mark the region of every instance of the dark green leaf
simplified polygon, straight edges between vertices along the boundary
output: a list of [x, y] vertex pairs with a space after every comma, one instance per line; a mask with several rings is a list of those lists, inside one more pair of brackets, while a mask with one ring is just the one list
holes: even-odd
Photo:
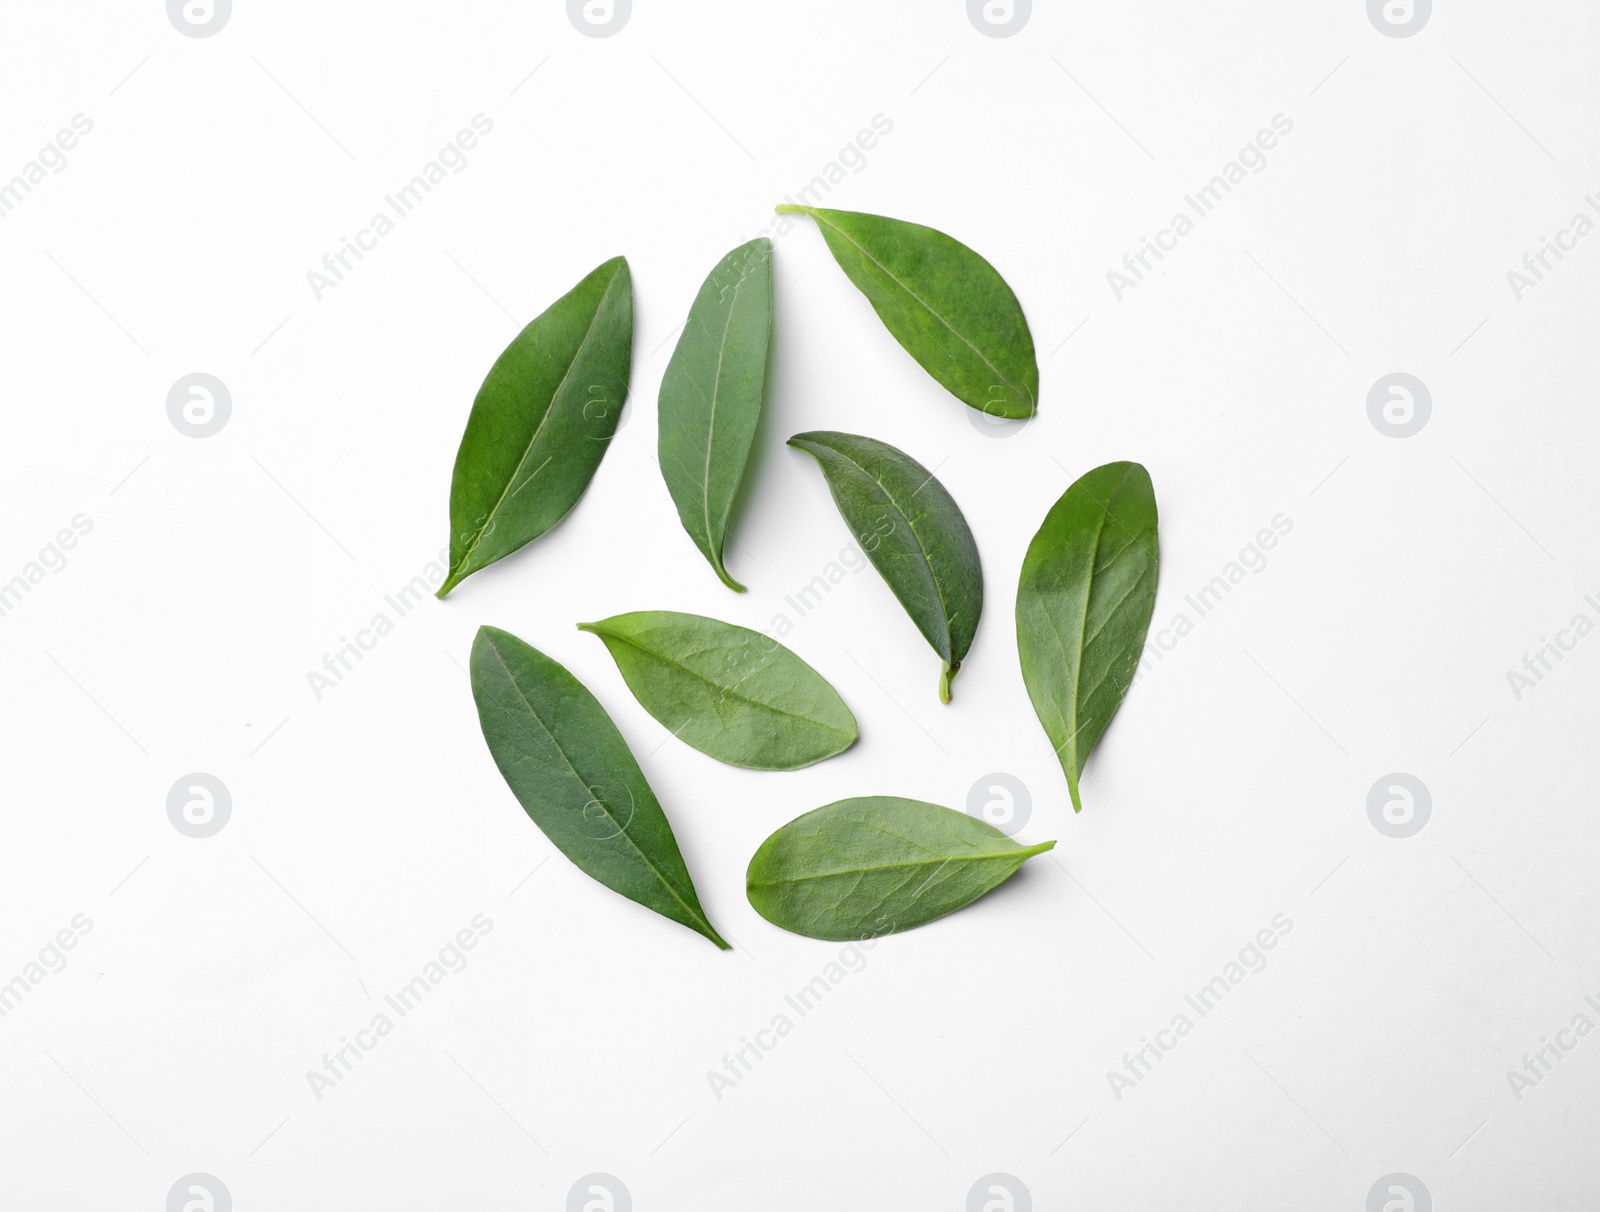
[[773, 314], [771, 241], [763, 237], [740, 246], [724, 257], [701, 286], [663, 379], [659, 397], [659, 463], [684, 527], [724, 583], [739, 593], [745, 589], [725, 571], [723, 552], [730, 516], [744, 473], [762, 410]]
[[1019, 656], [1029, 696], [1063, 767], [1075, 810], [1080, 810], [1079, 777], [1090, 754], [1126, 695], [1141, 656], [1155, 602], [1159, 561], [1157, 508], [1149, 475], [1139, 463], [1119, 462], [1097, 467], [1073, 483], [1050, 510], [1028, 549], [1021, 570], [1016, 609]]
[[809, 215], [817, 222], [834, 257], [902, 346], [940, 383], [967, 405], [997, 417], [1024, 419], [1036, 414], [1039, 378], [1032, 336], [1016, 295], [992, 265], [972, 249], [936, 229], [876, 215], [781, 204], [776, 211]]
[[770, 835], [753, 856], [747, 872], [747, 894], [753, 907], [766, 919], [787, 930], [815, 938], [833, 940], [861, 939], [911, 929], [963, 908], [1005, 881], [1030, 857], [1053, 848], [1054, 840], [1024, 848], [994, 827], [967, 814], [925, 802], [894, 797], [865, 797], [839, 801], [801, 816]]
[[896, 448], [875, 439], [834, 432], [818, 431], [794, 435], [788, 443], [813, 455], [820, 464], [836, 504], [859, 543], [944, 664], [940, 680], [940, 699], [950, 702], [951, 683], [974, 638], [982, 608], [982, 571], [975, 541], [961, 511], [946, 489], [926, 468]]
[[458, 451], [452, 481], [450, 571], [437, 596], [444, 597], [465, 577], [507, 556], [551, 529], [576, 505], [592, 479], [616, 429], [630, 378], [633, 320], [631, 277], [626, 260], [619, 256], [603, 264], [523, 329], [495, 362], [478, 392]]
[[617, 728], [588, 690], [562, 666], [507, 632], [486, 626], [479, 628], [471, 654], [471, 681], [483, 733], [496, 764], [523, 808], [551, 842], [588, 875], [615, 891], [705, 936], [722, 949], [729, 947], [711, 925], [701, 907], [668, 820]]
[[649, 713], [687, 744], [729, 765], [762, 770], [793, 770], [808, 766], [847, 749], [858, 737], [855, 719], [831, 685], [806, 662], [775, 640], [754, 631], [698, 615], [669, 612], [635, 612], [579, 627], [602, 638], [633, 693]]

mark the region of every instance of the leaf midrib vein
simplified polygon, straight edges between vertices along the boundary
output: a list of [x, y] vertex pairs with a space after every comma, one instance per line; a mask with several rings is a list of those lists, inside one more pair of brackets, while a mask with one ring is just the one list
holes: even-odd
[[1024, 390], [990, 360], [978, 346], [939, 312], [924, 300], [890, 269], [875, 257], [862, 245], [836, 224], [825, 218], [820, 211], [812, 210], [812, 217], [820, 224], [824, 223], [848, 242], [883, 272], [890, 280], [962, 341], [992, 371], [1007, 385], [1032, 401], [1032, 394]]
[[[1078, 721], [1083, 658], [1087, 641], [1085, 637], [1088, 618], [1088, 608], [1096, 578], [1096, 568], [1107, 521], [1117, 497], [1132, 470], [1130, 465], [1123, 473], [1097, 518], [1094, 547], [1090, 553], [1081, 609], [1079, 615], [1077, 658], [1073, 663], [1068, 718], [1065, 722], [1071, 730], [1066, 738], [1056, 749], [1058, 756], [1064, 748], [1069, 750], [1072, 767], [1071, 780], [1076, 783], [1078, 763], [1077, 739], [1081, 732]], [[1044, 601], [1043, 591], [1030, 587], [1029, 592], [1038, 599], [1039, 612], [1044, 616], [1065, 664], [1068, 654], [1067, 645], [1054, 616]]]
[[[533, 707], [497, 646], [491, 641], [488, 646], [501, 665], [507, 680], [523, 703], [530, 717], [537, 722], [578, 783], [588, 792], [589, 786], [553, 732]], [[609, 806], [596, 799], [608, 819], [616, 826], [618, 834], [626, 839], [650, 871], [694, 920], [709, 923], [704, 914], [686, 901], [676, 887], [652, 861], [628, 832], [627, 825], [617, 821]]]
[[[905, 523], [915, 542], [917, 550], [933, 584], [941, 613], [942, 626], [946, 639], [945, 651], [938, 654], [948, 663], [954, 663], [954, 638], [951, 632], [951, 617], [943, 585], [916, 525], [883, 483], [876, 475], [846, 452], [835, 446], [819, 442], [866, 476], [882, 491], [884, 498]], [[927, 473], [927, 482], [935, 482], [931, 473]]]
[[929, 858], [841, 869], [834, 871], [822, 871], [765, 881], [760, 880], [750, 881], [756, 887], [775, 887], [796, 884], [828, 878], [857, 877], [881, 871], [897, 871], [901, 869], [943, 865], [954, 862], [1004, 861], [1011, 859], [1031, 857], [1040, 851], [1030, 846], [1016, 851], [986, 852], [969, 855], [935, 855]]
[[[703, 474], [701, 480], [702, 513], [704, 521], [707, 551], [721, 564], [720, 546], [715, 544], [711, 526], [709, 497], [712, 453], [714, 444], [718, 404], [722, 379], [722, 371], [732, 320], [738, 305], [739, 296], [748, 275], [748, 266], [742, 267], [740, 277], [734, 288], [729, 305], [719, 346], [710, 405], [710, 415], [706, 438], [706, 447]], [[725, 525], [726, 517], [718, 520]]]
[[1081, 705], [1080, 691], [1090, 602], [1097, 577], [1099, 554], [1106, 527], [1106, 522], [1122, 484], [1129, 472], [1125, 468], [1122, 479], [1110, 494], [1097, 519], [1094, 544], [1088, 563], [1088, 575], [1085, 579], [1082, 603], [1079, 613], [1077, 660], [1073, 671], [1072, 684], [1072, 723], [1074, 727], [1070, 740], [1075, 783], [1080, 764], [1078, 760], [1077, 729], [1079, 709]]
[[495, 504], [487, 514], [474, 535], [471, 543], [451, 572], [464, 568], [484, 536], [490, 531], [499, 512], [531, 455], [538, 440], [555, 409], [555, 403], [571, 376], [574, 369], [587, 347], [621, 270], [620, 264], [608, 281], [583, 337], [555, 390], [551, 393], [550, 400], [524, 451]]
[[785, 717], [802, 721], [841, 735], [850, 735], [849, 730], [835, 727], [820, 720], [783, 709], [741, 693], [733, 686], [717, 682], [696, 670], [640, 642], [632, 637], [608, 630], [603, 632], [595, 630], [604, 638], [617, 640], [663, 663], [679, 670], [710, 687], [739, 699], [751, 705]]

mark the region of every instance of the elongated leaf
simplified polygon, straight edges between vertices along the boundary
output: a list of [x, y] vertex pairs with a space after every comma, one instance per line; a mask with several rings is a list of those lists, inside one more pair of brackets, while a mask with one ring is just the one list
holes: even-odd
[[483, 734], [496, 764], [523, 808], [551, 842], [582, 870], [607, 887], [705, 936], [721, 948], [728, 949], [702, 910], [669, 822], [619, 731], [589, 691], [564, 667], [507, 632], [487, 626], [479, 628], [471, 654], [471, 680]]
[[476, 396], [457, 455], [451, 487], [450, 573], [437, 594], [441, 599], [466, 577], [526, 545], [560, 522], [584, 494], [614, 434], [627, 393], [631, 366], [633, 315], [631, 275], [624, 257], [605, 262], [521, 331], [495, 362]]
[[1159, 561], [1157, 508], [1148, 472], [1137, 463], [1115, 462], [1094, 469], [1072, 484], [1053, 506], [1025, 553], [1015, 610], [1022, 674], [1034, 707], [1065, 772], [1075, 811], [1081, 810], [1079, 779], [1088, 757], [1127, 693], [1142, 653], [1155, 602]]
[[687, 744], [729, 765], [761, 770], [793, 770], [808, 766], [849, 748], [858, 737], [856, 720], [832, 686], [806, 662], [775, 640], [748, 629], [698, 615], [669, 612], [636, 612], [578, 626], [602, 638], [635, 696], [654, 717]]
[[982, 570], [975, 541], [961, 511], [946, 489], [926, 468], [896, 448], [873, 438], [818, 430], [793, 436], [788, 444], [812, 454], [820, 464], [836, 504], [863, 549], [944, 664], [939, 686], [941, 701], [950, 702], [952, 682], [974, 639], [983, 602]]
[[744, 474], [762, 409], [773, 315], [772, 242], [763, 237], [740, 246], [723, 258], [701, 286], [663, 379], [659, 397], [659, 464], [684, 527], [725, 585], [741, 593], [745, 589], [726, 572], [723, 553], [730, 515]]
[[964, 244], [935, 229], [878, 215], [781, 204], [776, 211], [810, 215], [818, 224], [830, 250], [851, 281], [862, 291], [893, 336], [931, 376], [967, 405], [996, 417], [1024, 419], [1036, 414], [1039, 379], [1033, 340], [1025, 317], [1013, 291], [989, 262]]
[[1004, 882], [1030, 857], [1053, 848], [1054, 840], [1025, 848], [994, 827], [964, 813], [925, 802], [894, 797], [865, 797], [838, 801], [803, 815], [771, 834], [753, 856], [747, 871], [747, 896], [758, 913], [780, 927], [809, 937], [832, 940], [860, 939], [911, 929], [963, 908]]

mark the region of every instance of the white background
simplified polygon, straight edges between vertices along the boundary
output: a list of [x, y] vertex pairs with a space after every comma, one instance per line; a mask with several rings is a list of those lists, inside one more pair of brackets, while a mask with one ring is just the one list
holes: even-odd
[[[1518, 302], [1505, 277], [1597, 190], [1597, 18], [1579, 2], [1443, 3], [1415, 37], [1380, 35], [1360, 2], [1042, 4], [1014, 37], [982, 36], [956, 0], [789, 5], [641, 0], [615, 37], [582, 37], [560, 3], [388, 4], [242, 0], [214, 37], [180, 36], [159, 1], [5, 6], [0, 33], [0, 182], [82, 112], [95, 128], [0, 224], [5, 384], [0, 581], [17, 574], [79, 513], [94, 529], [1, 623], [6, 842], [0, 849], [0, 982], [12, 978], [78, 913], [94, 928], [0, 1023], [5, 1205], [159, 1210], [181, 1174], [221, 1178], [238, 1209], [562, 1208], [579, 1175], [612, 1174], [648, 1209], [961, 1209], [980, 1174], [1014, 1174], [1039, 1208], [1361, 1209], [1379, 1175], [1414, 1174], [1440, 1209], [1592, 1207], [1600, 1038], [1587, 1037], [1519, 1101], [1505, 1075], [1600, 995], [1593, 746], [1600, 639], [1587, 639], [1518, 701], [1506, 676], [1597, 592], [1594, 386], [1600, 237], [1584, 241]], [[987, 432], [897, 347], [806, 225], [777, 239], [777, 359], [753, 493], [728, 561], [749, 595], [724, 590], [681, 529], [655, 463], [655, 396], [676, 330], [705, 273], [881, 113], [894, 128], [826, 202], [930, 223], [983, 251], [1015, 287], [1040, 348], [1041, 414], [1020, 433]], [[409, 615], [320, 702], [306, 677], [445, 545], [450, 465], [478, 381], [519, 325], [619, 251], [636, 279], [636, 362], [626, 421], [580, 507], [546, 539]], [[961, 806], [990, 772], [1020, 778], [1033, 802], [1022, 838], [1060, 843], [978, 907], [883, 942], [720, 1101], [706, 1078], [840, 951], [768, 926], [743, 898], [744, 864], [771, 829], [833, 798], [883, 792]], [[1293, 531], [1138, 683], [1088, 767], [1079, 817], [1020, 682], [1011, 612], [1021, 554], [1051, 502], [1085, 469], [1127, 457], [1151, 469], [1163, 518], [1158, 630], [1280, 513]], [[506, 627], [569, 666], [612, 712], [671, 817], [708, 914], [737, 945], [729, 954], [583, 877], [527, 821], [485, 752], [462, 665], [481, 622]], [[788, 643], [836, 685], [862, 724], [849, 753], [795, 775], [736, 771], [676, 742], [634, 702], [601, 644], [572, 625], [636, 608], [697, 611], [760, 629], [789, 614]], [[986, 567], [987, 611], [949, 707], [936, 700], [937, 661], [873, 570], [847, 577], [803, 620], [784, 603], [850, 542], [814, 464], [782, 439], [811, 427], [873, 434], [935, 469], [971, 520]], [[1280, 112], [1294, 130], [1146, 280], [1117, 300], [1105, 276]], [[320, 302], [305, 277], [479, 112], [494, 132]], [[305, 1077], [481, 912], [494, 927], [456, 972], [319, 1101]], [[1106, 1078], [1279, 913], [1294, 924], [1257, 971], [1120, 1100]], [[167, 790], [192, 770], [222, 779], [234, 803], [225, 829], [198, 841], [168, 823]], [[1434, 412], [1419, 435], [1395, 440], [1367, 419], [1368, 388], [1395, 370], [1427, 383]], [[221, 433], [195, 440], [168, 422], [167, 389], [194, 370], [219, 376], [234, 404]], [[1391, 771], [1421, 779], [1434, 807], [1420, 834], [1396, 841], [1368, 821], [1367, 791]]]

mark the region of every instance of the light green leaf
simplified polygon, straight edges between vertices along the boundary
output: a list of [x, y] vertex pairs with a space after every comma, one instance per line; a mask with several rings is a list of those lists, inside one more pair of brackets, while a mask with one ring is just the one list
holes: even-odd
[[806, 662], [775, 640], [754, 631], [698, 615], [669, 612], [636, 612], [578, 626], [602, 638], [633, 693], [650, 714], [687, 744], [729, 765], [762, 770], [797, 770], [844, 751], [858, 739], [856, 720], [832, 686]]

